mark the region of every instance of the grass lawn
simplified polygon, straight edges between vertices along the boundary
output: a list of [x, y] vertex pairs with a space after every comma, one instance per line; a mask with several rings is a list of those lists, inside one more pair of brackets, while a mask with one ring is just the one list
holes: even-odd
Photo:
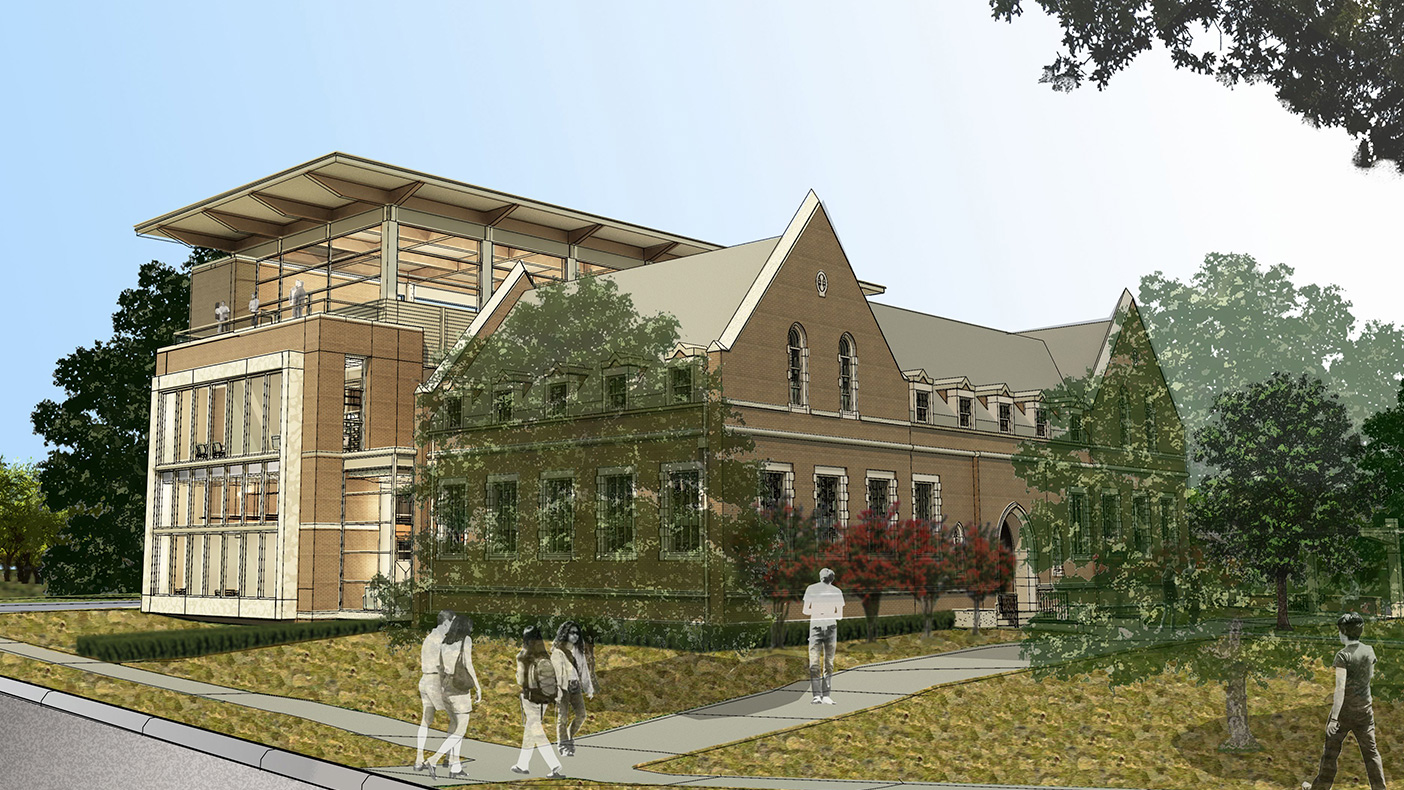
[[410, 764], [414, 758], [414, 750], [287, 715], [266, 712], [91, 674], [78, 669], [53, 665], [9, 654], [0, 654], [0, 674], [78, 696], [96, 700], [290, 751], [358, 768]]
[[[1314, 774], [1319, 759], [1334, 679], [1329, 668], [1316, 664], [1312, 682], [1270, 681], [1265, 689], [1250, 682], [1248, 690], [1250, 729], [1265, 749], [1249, 755], [1223, 754], [1217, 748], [1226, 738], [1223, 686], [1197, 685], [1185, 675], [1168, 674], [1112, 690], [1101, 673], [1086, 681], [1036, 680], [1028, 672], [938, 687], [879, 708], [649, 765], [659, 771], [690, 773], [1013, 784], [1042, 784], [1179, 789], [1270, 790], [1294, 788]], [[1404, 704], [1375, 701], [1378, 744], [1387, 767], [1404, 759]], [[1350, 743], [1343, 751], [1336, 787], [1368, 787], [1358, 749]]]
[[[420, 713], [417, 686], [420, 673], [418, 647], [391, 650], [384, 634], [374, 633], [188, 659], [140, 663], [141, 668], [224, 686], [323, 702], [418, 723]], [[602, 692], [587, 702], [589, 713], [582, 732], [595, 732], [781, 686], [807, 677], [805, 648], [697, 654], [654, 648], [601, 645], [596, 652]], [[78, 634], [198, 627], [196, 623], [127, 610], [19, 613], [0, 615], [0, 635], [71, 652]], [[483, 703], [476, 707], [467, 734], [469, 738], [517, 746], [521, 737], [515, 670], [516, 643], [481, 637], [475, 639], [474, 662], [484, 688]], [[937, 631], [929, 641], [914, 635], [887, 638], [870, 645], [861, 641], [841, 643], [837, 652], [836, 669], [1019, 638], [1018, 631], [986, 631], [977, 638], [964, 631]]]
[[24, 584], [17, 581], [6, 581], [0, 580], [0, 600], [11, 599], [39, 598], [44, 596], [44, 584]]

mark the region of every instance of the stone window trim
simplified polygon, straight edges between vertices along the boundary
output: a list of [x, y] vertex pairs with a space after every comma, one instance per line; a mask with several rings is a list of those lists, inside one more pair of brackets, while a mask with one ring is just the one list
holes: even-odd
[[[634, 466], [596, 468], [595, 514], [596, 560], [634, 560], [638, 558], [637, 505], [638, 488], [636, 471]], [[618, 539], [618, 535], [609, 536], [605, 534], [616, 525], [606, 525], [606, 514], [610, 504], [608, 500], [607, 480], [613, 478], [628, 478], [628, 500], [625, 506], [627, 510], [625, 526], [629, 539], [623, 542], [628, 548], [605, 551], [606, 541], [612, 543]]]
[[[441, 478], [436, 485], [437, 496], [434, 505], [433, 525], [440, 547], [439, 556], [461, 558], [467, 556], [466, 551], [448, 551], [451, 545], [449, 527], [444, 520], [447, 514], [442, 511], [448, 505], [449, 489], [455, 487], [461, 489], [463, 500], [461, 504], [465, 521], [469, 511], [467, 479], [462, 477]], [[465, 540], [468, 532], [468, 524], [464, 523], [463, 528]]]
[[[485, 554], [488, 559], [515, 559], [520, 556], [521, 546], [520, 520], [521, 514], [521, 487], [518, 473], [509, 474], [488, 474], [485, 485], [486, 527], [488, 533], [485, 537]], [[500, 533], [503, 526], [497, 523], [498, 508], [497, 495], [498, 489], [495, 484], [510, 482], [516, 484], [516, 503], [514, 508], [516, 515], [516, 522], [509, 526], [516, 533], [512, 542], [515, 549], [511, 552], [494, 552], [494, 536]]]
[[1143, 400], [1144, 418], [1143, 425], [1148, 452], [1157, 452], [1159, 448], [1159, 436], [1157, 415], [1154, 398], [1148, 394]]
[[[538, 533], [539, 559], [546, 560], [568, 561], [574, 558], [575, 507], [578, 495], [577, 476], [574, 469], [555, 469], [539, 472], [538, 509]], [[547, 500], [552, 484], [557, 481], [566, 481], [570, 483], [567, 499], [564, 508], [570, 515], [565, 532], [570, 547], [568, 552], [547, 552], [547, 521], [548, 509], [553, 503]]]
[[[707, 523], [707, 502], [705, 465], [700, 461], [662, 463], [659, 467], [660, 519], [660, 539], [659, 560], [689, 560], [701, 557], [707, 541], [706, 529]], [[671, 541], [662, 534], [673, 515], [676, 504], [672, 496], [672, 477], [676, 472], [696, 471], [698, 479], [698, 494], [697, 511], [699, 522], [699, 536], [697, 548], [692, 550], [680, 550], [670, 547]]]
[[[615, 412], [626, 411], [632, 408], [635, 394], [632, 390], [640, 371], [636, 366], [621, 365], [604, 368], [601, 373], [601, 406], [607, 412]], [[610, 390], [613, 382], [621, 378], [623, 383], [623, 399], [622, 404], [616, 403], [612, 400], [615, 394]]]
[[1149, 495], [1144, 492], [1132, 493], [1131, 504], [1131, 542], [1134, 549], [1141, 552], [1148, 552], [1154, 548], [1156, 542], [1150, 523], [1152, 519], [1150, 499]]
[[778, 506], [794, 508], [795, 485], [794, 466], [790, 463], [765, 461], [761, 472], [780, 473], [784, 475], [782, 501]]
[[[893, 505], [897, 503], [899, 499], [896, 473], [893, 471], [868, 469], [865, 473], [865, 510], [868, 505], [866, 499], [871, 481], [877, 480], [886, 481], [887, 495], [883, 513], [892, 509]], [[899, 517], [894, 513], [888, 523], [896, 523]]]
[[[1125, 529], [1122, 498], [1121, 492], [1111, 488], [1100, 489], [1097, 503], [1099, 519], [1098, 523], [1102, 533], [1100, 538], [1104, 544], [1113, 539], [1123, 541], [1130, 537], [1125, 534]], [[1113, 534], [1107, 535], [1107, 530], [1109, 523]], [[1112, 505], [1108, 509], [1109, 499]]]
[[[1068, 511], [1070, 555], [1073, 560], [1083, 560], [1090, 559], [1091, 547], [1090, 531], [1091, 527], [1090, 498], [1086, 489], [1079, 487], [1068, 489]], [[1080, 504], [1079, 518], [1074, 518], [1074, 503]]]
[[973, 391], [956, 389], [952, 391], [951, 398], [955, 407], [957, 427], [975, 430], [976, 418], [975, 399]]
[[939, 475], [931, 474], [913, 473], [911, 481], [912, 501], [912, 518], [918, 518], [915, 508], [918, 501], [917, 496], [917, 485], [929, 484], [931, 488], [931, 500], [930, 504], [931, 510], [929, 521], [933, 526], [941, 524], [941, 484]]
[[813, 475], [815, 510], [817, 516], [818, 505], [819, 477], [831, 477], [837, 479], [835, 511], [835, 526], [840, 527], [847, 525], [849, 520], [848, 503], [848, 476], [846, 467], [836, 467], [815, 465]]
[[802, 325], [796, 322], [788, 329], [786, 354], [787, 388], [787, 403], [791, 410], [808, 412], [810, 408], [809, 387], [809, 357], [810, 351], [807, 340], [807, 335]]
[[1178, 527], [1177, 504], [1174, 495], [1162, 494], [1158, 497], [1159, 508], [1160, 530], [1163, 544], [1167, 537], [1173, 545], [1178, 545], [1180, 541], [1180, 533]]
[[671, 363], [667, 367], [665, 387], [667, 387], [666, 402], [671, 405], [697, 402], [699, 400], [697, 391], [698, 379], [696, 366], [690, 357], [683, 360]]
[[[934, 399], [936, 395], [931, 385], [914, 382], [911, 385], [911, 411], [910, 418], [913, 423], [927, 425], [934, 424]], [[926, 402], [924, 411], [921, 404], [923, 398]]]
[[[568, 416], [572, 391], [571, 380], [563, 375], [546, 379], [544, 391], [543, 416], [548, 419], [559, 419]], [[563, 396], [558, 400], [553, 400], [553, 395], [558, 392]]]

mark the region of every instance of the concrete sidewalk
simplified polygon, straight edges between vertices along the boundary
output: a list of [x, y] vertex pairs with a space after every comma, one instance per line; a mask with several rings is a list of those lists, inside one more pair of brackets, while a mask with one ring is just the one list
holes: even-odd
[[0, 602], [0, 613], [52, 611], [118, 609], [136, 609], [140, 607], [140, 600], [108, 600], [64, 601], [56, 600], [54, 601], [36, 601]]
[[[671, 775], [638, 769], [633, 766], [879, 705], [937, 685], [1025, 669], [1017, 644], [999, 644], [916, 658], [901, 659], [848, 669], [835, 674], [832, 693], [836, 705], [811, 705], [807, 681], [578, 738], [578, 756], [561, 758], [567, 777], [613, 783], [753, 788], [768, 790], [869, 790], [899, 784], [922, 787], [896, 776], [863, 781], [817, 779]], [[309, 701], [243, 691], [169, 676], [128, 666], [107, 663], [0, 638], [0, 651], [147, 685], [308, 719], [369, 737], [414, 748], [417, 726], [400, 720]], [[464, 739], [464, 762], [473, 782], [504, 782], [523, 778], [509, 770], [520, 750], [516, 747]], [[370, 787], [361, 771], [343, 775], [311, 778], [304, 773], [287, 775], [337, 790]], [[424, 785], [444, 786], [463, 783], [442, 778], [435, 781], [407, 766], [390, 766], [373, 769], [378, 775]], [[1027, 788], [1031, 786], [944, 783], [923, 785], [956, 790]], [[110, 708], [113, 722], [145, 715], [85, 700], [88, 705]], [[191, 744], [214, 743], [209, 737], [216, 734], [190, 727]], [[544, 776], [546, 769], [536, 756], [532, 776]], [[161, 720], [165, 733], [185, 726]], [[246, 752], [251, 743], [228, 738]], [[431, 747], [437, 747], [442, 732], [431, 737]]]

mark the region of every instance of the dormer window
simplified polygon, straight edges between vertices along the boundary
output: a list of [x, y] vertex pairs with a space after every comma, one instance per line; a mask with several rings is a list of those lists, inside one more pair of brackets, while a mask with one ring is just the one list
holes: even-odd
[[689, 367], [676, 367], [669, 370], [671, 402], [676, 403], [686, 403], [692, 401], [693, 389], [693, 370]]
[[1041, 407], [1036, 407], [1036, 436], [1043, 438], [1048, 437], [1049, 431], [1049, 423], [1047, 414], [1045, 409]]
[[915, 421], [919, 423], [930, 423], [930, 392], [919, 391], [915, 393]]
[[848, 334], [844, 334], [839, 340], [839, 374], [840, 412], [856, 412], [856, 369], [857, 365], [856, 354], [853, 340]]
[[605, 396], [606, 406], [612, 410], [621, 411], [627, 408], [628, 396], [628, 388], [626, 374], [621, 373], [605, 376]]
[[1007, 403], [998, 403], [998, 423], [1000, 432], [1009, 433], [1013, 431], [1012, 409], [1012, 405]]
[[958, 412], [959, 426], [965, 428], [969, 428], [973, 427], [973, 399], [968, 397], [960, 397], [958, 400]]
[[805, 389], [805, 384], [807, 380], [807, 372], [806, 368], [807, 354], [803, 329], [799, 324], [795, 324], [790, 327], [788, 335], [788, 371], [789, 405], [801, 407], [807, 404]]
[[452, 396], [445, 403], [445, 427], [450, 429], [462, 427], [462, 401], [460, 397]]
[[568, 392], [568, 385], [565, 381], [549, 384], [547, 391], [546, 407], [547, 417], [561, 417], [565, 415]]
[[498, 423], [504, 423], [509, 422], [513, 419], [514, 393], [510, 390], [501, 390], [494, 393], [493, 406], [494, 421]]

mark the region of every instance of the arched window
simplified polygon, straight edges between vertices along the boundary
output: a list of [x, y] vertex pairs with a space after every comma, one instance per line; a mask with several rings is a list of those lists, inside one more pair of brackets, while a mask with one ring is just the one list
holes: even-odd
[[964, 543], [965, 537], [963, 526], [959, 521], [953, 528], [950, 535], [951, 542], [955, 545], [960, 545]]
[[798, 324], [794, 324], [789, 328], [788, 339], [788, 368], [789, 402], [791, 406], [806, 406], [807, 358], [807, 352], [803, 328]]
[[842, 412], [856, 412], [857, 364], [855, 347], [852, 337], [846, 333], [840, 337], [839, 346], [839, 374], [840, 408]]

